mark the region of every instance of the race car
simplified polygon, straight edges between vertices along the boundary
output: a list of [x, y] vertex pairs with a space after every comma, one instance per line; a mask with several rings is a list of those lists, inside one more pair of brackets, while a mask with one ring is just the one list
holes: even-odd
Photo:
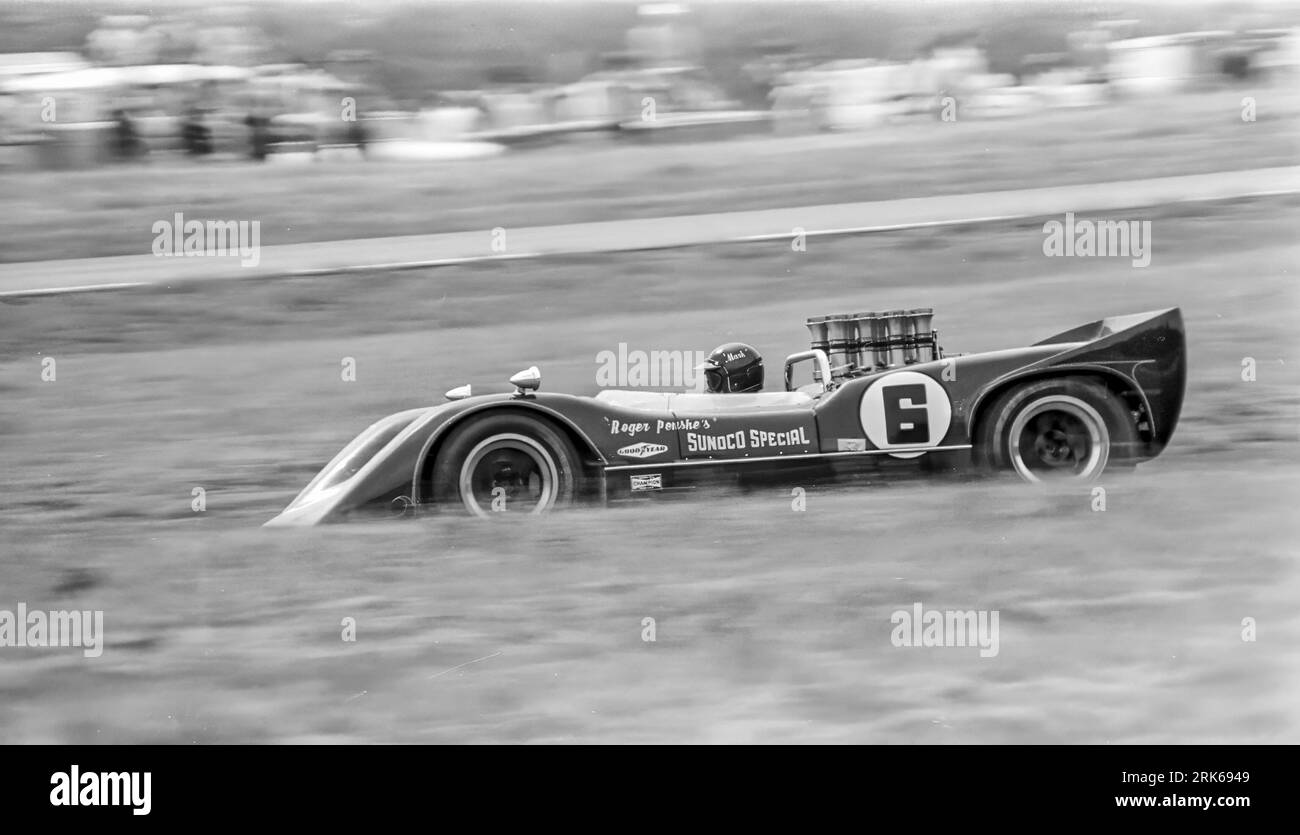
[[375, 510], [402, 515], [446, 511], [477, 516], [543, 513], [579, 502], [611, 503], [697, 490], [716, 483], [775, 484], [871, 483], [912, 473], [1007, 471], [1028, 482], [1092, 482], [1109, 469], [1127, 469], [1158, 456], [1169, 442], [1179, 419], [1186, 381], [1185, 331], [1178, 308], [1104, 318], [1057, 334], [1027, 347], [954, 355], [939, 347], [930, 308], [810, 317], [811, 347], [785, 358], [783, 391], [764, 391], [762, 358], [747, 344], [722, 345], [703, 366], [709, 390], [688, 393], [609, 388], [589, 397], [540, 391], [542, 376], [536, 365], [511, 377], [512, 393], [475, 395], [468, 385], [447, 391], [445, 403], [404, 410], [372, 424], [343, 449], [269, 525], [310, 525]]

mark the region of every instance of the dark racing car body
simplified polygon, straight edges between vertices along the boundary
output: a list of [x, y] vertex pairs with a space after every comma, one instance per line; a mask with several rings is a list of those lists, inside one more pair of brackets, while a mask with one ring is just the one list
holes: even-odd
[[[726, 394], [608, 390], [591, 397], [540, 391], [540, 373], [535, 368], [514, 377], [515, 393], [474, 396], [449, 391], [451, 402], [399, 412], [374, 423], [341, 451], [270, 525], [316, 524], [366, 510], [451, 510], [485, 516], [495, 512], [537, 513], [578, 501], [612, 502], [692, 489], [717, 481], [837, 480], [905, 470], [932, 472], [969, 467], [1011, 470], [1030, 482], [1058, 479], [1093, 480], [1108, 468], [1129, 467], [1158, 456], [1170, 441], [1182, 407], [1186, 373], [1184, 328], [1179, 310], [1168, 310], [1107, 318], [1076, 327], [1026, 347], [964, 355], [909, 350], [905, 363], [866, 360], [835, 367], [825, 345], [786, 359], [786, 391]], [[792, 373], [804, 360], [814, 365], [813, 383], [795, 387]], [[922, 343], [886, 333], [878, 345]]]

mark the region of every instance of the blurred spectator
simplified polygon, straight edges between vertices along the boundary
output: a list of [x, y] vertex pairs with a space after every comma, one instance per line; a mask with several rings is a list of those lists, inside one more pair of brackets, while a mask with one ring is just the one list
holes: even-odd
[[140, 138], [134, 123], [125, 109], [119, 108], [113, 112], [114, 127], [112, 132], [111, 147], [114, 156], [120, 159], [131, 159], [147, 153], [147, 146]]
[[260, 161], [265, 159], [269, 153], [270, 135], [270, 121], [268, 117], [257, 113], [250, 113], [245, 121], [250, 130], [250, 151], [253, 158]]
[[203, 111], [198, 107], [191, 107], [182, 122], [182, 143], [186, 153], [193, 156], [199, 156], [211, 154], [213, 150], [212, 137], [212, 132], [205, 122]]
[[362, 121], [358, 118], [349, 123], [347, 131], [347, 141], [353, 143], [360, 154], [364, 156], [366, 151], [367, 137], [367, 131]]

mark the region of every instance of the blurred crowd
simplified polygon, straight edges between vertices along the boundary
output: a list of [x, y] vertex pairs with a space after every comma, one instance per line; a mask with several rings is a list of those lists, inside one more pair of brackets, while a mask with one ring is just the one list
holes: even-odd
[[[77, 51], [0, 54], [0, 164], [58, 168], [169, 154], [201, 158], [317, 156], [325, 153], [412, 159], [474, 153], [572, 135], [720, 137], [752, 132], [853, 131], [900, 119], [1005, 116], [1050, 108], [1094, 106], [1117, 97], [1155, 95], [1227, 84], [1293, 79], [1300, 62], [1300, 28], [1276, 25], [1281, 19], [1242, 16], [1220, 29], [1144, 34], [1153, 28], [1139, 19], [1085, 19], [1057, 39], [1028, 39], [1009, 55], [1004, 42], [995, 56], [986, 32], [936, 30], [905, 57], [836, 58], [782, 41], [760, 43], [725, 84], [691, 8], [671, 2], [641, 6], [626, 32], [624, 49], [554, 61], [546, 73], [503, 63], [500, 56], [470, 56], [480, 82], [463, 90], [429, 77], [419, 103], [399, 99], [394, 90], [415, 83], [398, 59], [368, 50], [333, 50], [313, 62], [287, 61], [289, 51], [256, 26], [227, 14], [204, 26], [188, 25], [182, 11], [149, 15], [105, 15]], [[1054, 51], [1030, 51], [1045, 43], [1057, 45]]]

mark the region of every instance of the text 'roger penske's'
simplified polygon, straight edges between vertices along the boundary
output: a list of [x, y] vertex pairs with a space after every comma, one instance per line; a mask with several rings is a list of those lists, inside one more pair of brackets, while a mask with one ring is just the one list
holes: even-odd
[[1174, 795], [1165, 796], [1115, 796], [1116, 806], [1200, 808], [1207, 811], [1212, 807], [1250, 807], [1250, 797], [1215, 797]]

